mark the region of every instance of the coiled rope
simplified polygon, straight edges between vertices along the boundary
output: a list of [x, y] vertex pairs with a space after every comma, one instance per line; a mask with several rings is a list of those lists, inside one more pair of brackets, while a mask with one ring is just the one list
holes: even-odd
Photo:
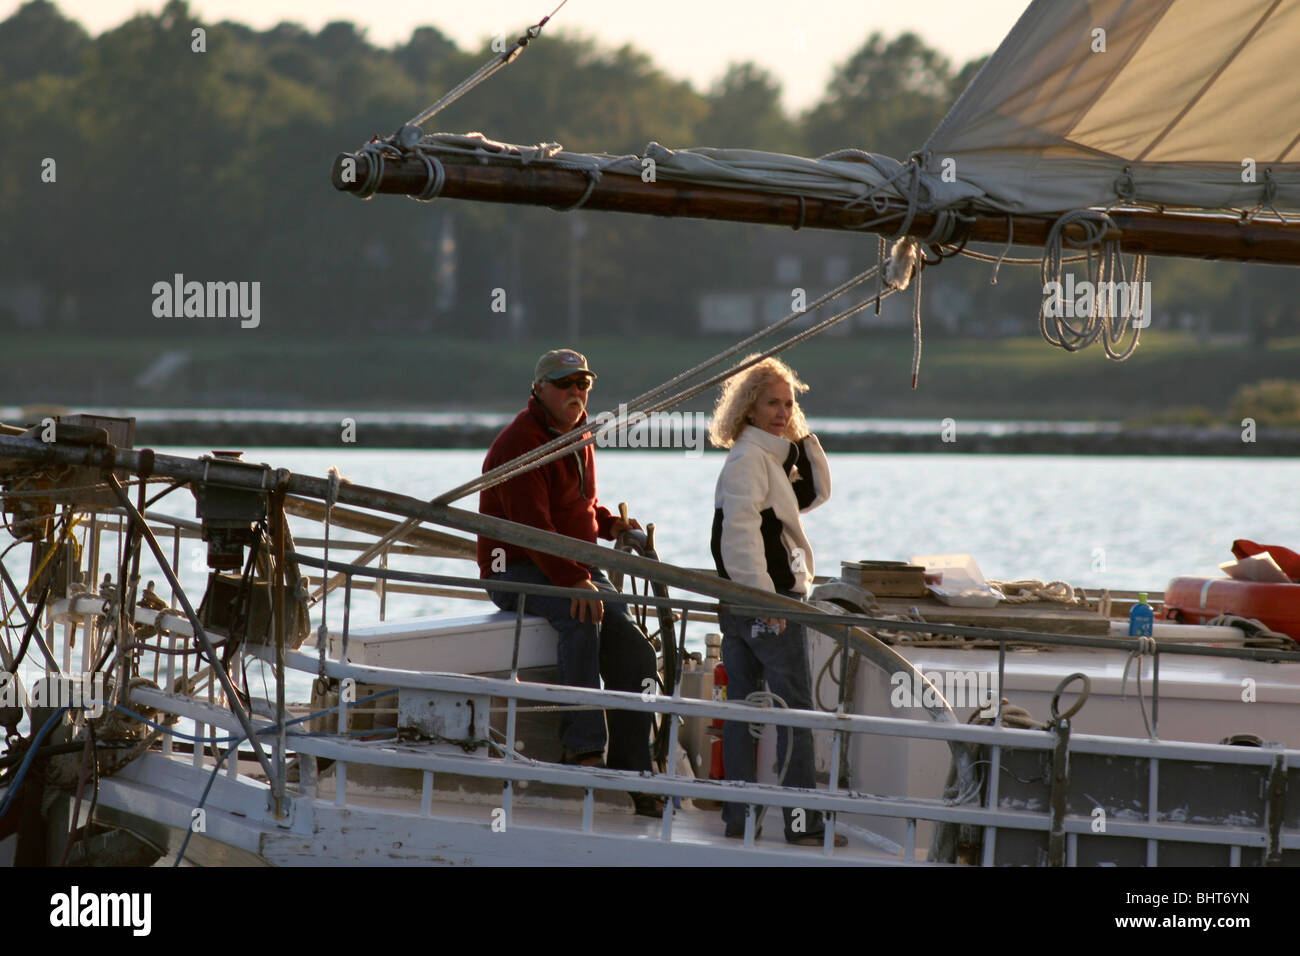
[[[1044, 245], [1041, 272], [1044, 296], [1039, 312], [1039, 332], [1049, 344], [1067, 351], [1079, 351], [1100, 339], [1106, 356], [1119, 362], [1127, 359], [1137, 347], [1148, 307], [1144, 294], [1146, 259], [1141, 253], [1133, 258], [1133, 279], [1130, 283], [1118, 240], [1105, 238], [1107, 229], [1115, 227], [1109, 215], [1099, 210], [1081, 209], [1065, 213], [1052, 225]], [[1064, 231], [1070, 225], [1081, 227], [1083, 238], [1072, 243], [1087, 250], [1087, 275], [1093, 291], [1091, 308], [1087, 316], [1066, 316], [1075, 309], [1073, 300], [1064, 297], [1062, 280]], [[1118, 350], [1130, 322], [1133, 327], [1132, 337], [1126, 349]], [[1116, 292], [1121, 294], [1125, 308], [1116, 309]]]
[[987, 583], [1001, 591], [1005, 602], [1013, 604], [1048, 601], [1071, 605], [1083, 604], [1086, 599], [1086, 594], [1081, 588], [1077, 592], [1074, 587], [1063, 581], [1053, 581], [1048, 584], [1034, 578], [1006, 582], [989, 580]]

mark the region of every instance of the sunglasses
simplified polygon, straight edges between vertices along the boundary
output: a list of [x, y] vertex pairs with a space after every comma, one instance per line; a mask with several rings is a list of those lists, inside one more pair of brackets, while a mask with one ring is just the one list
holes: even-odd
[[567, 390], [572, 387], [576, 386], [583, 391], [590, 389], [592, 382], [591, 377], [580, 375], [573, 375], [563, 379], [550, 381], [551, 385], [560, 390]]

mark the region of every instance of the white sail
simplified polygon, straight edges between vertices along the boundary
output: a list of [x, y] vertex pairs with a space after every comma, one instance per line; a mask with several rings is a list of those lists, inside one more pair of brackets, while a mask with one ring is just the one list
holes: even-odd
[[1288, 214], [1300, 211], [1300, 0], [1035, 0], [927, 143], [927, 172], [937, 177], [945, 173], [982, 190], [988, 206], [1023, 213], [1053, 213], [1125, 200], [1192, 209], [1252, 209], [1260, 205]]

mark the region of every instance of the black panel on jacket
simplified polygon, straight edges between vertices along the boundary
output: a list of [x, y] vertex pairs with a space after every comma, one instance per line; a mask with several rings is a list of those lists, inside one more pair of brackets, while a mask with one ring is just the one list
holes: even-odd
[[760, 531], [763, 543], [768, 573], [777, 591], [790, 591], [794, 589], [795, 580], [790, 565], [790, 559], [781, 540], [783, 526], [772, 508], [767, 508], [760, 511], [761, 519]]
[[721, 536], [724, 519], [723, 510], [715, 507], [715, 514], [713, 522], [711, 537], [711, 551], [715, 562], [715, 566], [720, 577], [730, 580], [729, 576], [726, 571], [721, 552]]
[[[783, 526], [771, 507], [760, 512], [760, 533], [768, 573], [777, 591], [793, 591], [795, 579], [782, 539]], [[721, 577], [730, 580], [722, 558], [721, 538], [724, 519], [723, 508], [716, 508], [711, 537], [711, 550], [714, 558], [716, 569]]]
[[804, 440], [800, 440], [797, 444], [798, 449], [796, 463], [800, 477], [797, 481], [791, 483], [796, 496], [798, 506], [801, 511], [807, 509], [816, 498], [816, 490], [814, 486], [812, 465], [806, 449]]

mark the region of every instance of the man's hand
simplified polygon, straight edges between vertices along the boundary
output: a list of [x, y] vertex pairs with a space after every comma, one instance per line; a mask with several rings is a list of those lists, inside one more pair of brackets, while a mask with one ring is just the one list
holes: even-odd
[[641, 525], [638, 520], [621, 518], [614, 518], [611, 524], [610, 529], [612, 537], [617, 538], [623, 531], [630, 530], [643, 530]]
[[619, 513], [619, 517], [613, 519], [610, 527], [611, 537], [616, 538], [623, 532], [629, 530], [642, 530], [641, 524], [635, 519], [628, 518], [628, 505], [624, 502], [620, 502], [618, 506]]
[[[603, 602], [596, 598], [586, 599], [574, 598], [571, 602], [571, 615], [581, 622], [585, 622], [589, 614], [592, 624], [599, 624], [603, 619]], [[589, 589], [598, 593], [600, 589], [589, 579], [575, 583], [572, 587]]]

